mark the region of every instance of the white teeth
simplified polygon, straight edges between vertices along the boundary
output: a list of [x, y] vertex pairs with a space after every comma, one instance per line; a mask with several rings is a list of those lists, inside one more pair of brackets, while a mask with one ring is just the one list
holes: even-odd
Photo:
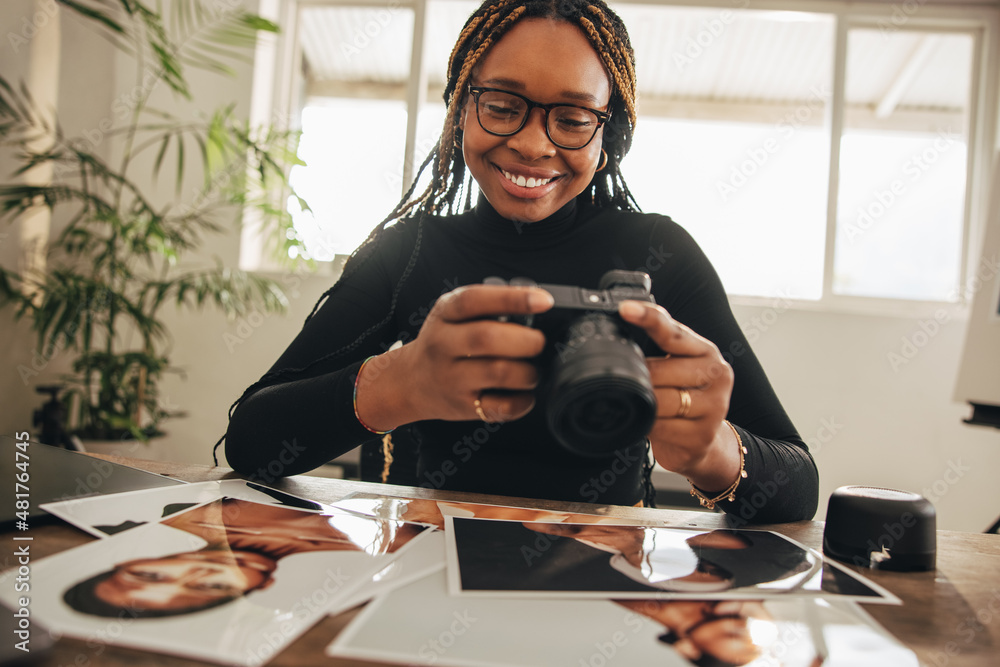
[[532, 177], [526, 178], [523, 176], [515, 176], [506, 171], [501, 171], [507, 179], [518, 186], [532, 188], [541, 186], [548, 183], [553, 179], [537, 179]]

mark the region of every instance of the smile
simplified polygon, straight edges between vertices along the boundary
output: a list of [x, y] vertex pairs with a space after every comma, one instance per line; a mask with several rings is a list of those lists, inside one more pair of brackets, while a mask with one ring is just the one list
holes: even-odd
[[522, 187], [533, 188], [543, 186], [554, 180], [550, 178], [546, 179], [537, 179], [533, 177], [526, 178], [523, 176], [515, 176], [505, 170], [501, 170], [506, 179], [514, 184]]

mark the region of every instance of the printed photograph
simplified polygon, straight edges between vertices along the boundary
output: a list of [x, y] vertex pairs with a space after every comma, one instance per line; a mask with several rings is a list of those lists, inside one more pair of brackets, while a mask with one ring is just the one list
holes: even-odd
[[181, 485], [102, 495], [42, 504], [40, 508], [93, 535], [102, 538], [144, 524], [158, 521], [175, 513], [224, 497], [266, 504], [272, 504], [313, 511], [327, 510], [328, 506], [250, 481], [234, 479], [193, 483]]
[[[345, 598], [363, 586], [428, 531], [427, 527], [409, 523], [374, 519], [346, 513], [317, 512], [228, 498], [214, 501], [32, 563], [32, 616], [58, 633], [94, 643], [115, 644], [237, 665], [262, 665]], [[0, 586], [0, 600], [11, 603], [13, 586]]]
[[605, 516], [542, 510], [521, 507], [452, 501], [439, 501], [355, 493], [331, 505], [337, 509], [386, 520], [404, 520], [438, 528], [437, 532], [428, 535], [412, 548], [388, 565], [377, 575], [376, 580], [360, 589], [330, 612], [345, 611], [365, 602], [377, 595], [443, 568], [445, 560], [445, 538], [443, 533], [445, 516], [458, 516], [534, 522], [609, 522], [621, 523], [625, 520]]
[[369, 516], [391, 520], [403, 520], [431, 525], [443, 530], [445, 516], [536, 522], [560, 523], [564, 522], [630, 524], [642, 525], [644, 522], [594, 514], [575, 513], [500, 505], [454, 501], [418, 499], [359, 493], [355, 493], [333, 503], [333, 507]]
[[782, 595], [838, 596], [869, 602], [899, 603], [897, 597], [776, 532], [728, 529], [707, 530], [606, 524], [541, 523], [446, 517], [451, 593], [468, 595], [724, 599]]
[[660, 667], [830, 667], [837, 664], [854, 667], [918, 667], [916, 656], [876, 624], [855, 602], [796, 597], [749, 600], [648, 600], [512, 599], [457, 597], [448, 595], [445, 571], [439, 571], [375, 599], [360, 612], [329, 646], [326, 653], [339, 658], [373, 660], [413, 665], [439, 665], [469, 667], [578, 667], [590, 665], [656, 665]]

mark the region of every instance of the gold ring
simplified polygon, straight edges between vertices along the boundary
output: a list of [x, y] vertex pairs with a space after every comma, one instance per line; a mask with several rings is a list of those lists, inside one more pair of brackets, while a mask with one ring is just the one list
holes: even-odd
[[686, 417], [690, 409], [692, 403], [690, 393], [684, 388], [679, 389], [680, 406], [675, 416], [678, 419], [682, 419]]
[[480, 420], [484, 422], [489, 422], [489, 421], [482, 407], [481, 398], [477, 398], [474, 402], [475, 411]]

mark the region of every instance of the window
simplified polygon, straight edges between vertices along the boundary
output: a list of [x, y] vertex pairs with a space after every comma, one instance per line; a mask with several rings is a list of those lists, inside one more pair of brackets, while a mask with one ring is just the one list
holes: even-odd
[[885, 31], [858, 27], [848, 33], [844, 123], [840, 146], [840, 166], [833, 285], [834, 294], [945, 301], [958, 299], [964, 226], [969, 107], [974, 40], [972, 35], [921, 31]]
[[[983, 59], [986, 32], [997, 29], [996, 10], [954, 8], [922, 3], [909, 14], [891, 6], [825, 3], [823, 12], [766, 10], [766, 4], [736, 0], [713, 7], [613, 3], [629, 28], [639, 67], [639, 125], [622, 171], [643, 210], [670, 215], [692, 233], [715, 264], [729, 293], [863, 307], [863, 303], [960, 300], [971, 234], [986, 199], [973, 186], [985, 178], [993, 130], [982, 111], [994, 109], [997, 63]], [[308, 164], [292, 177], [313, 211], [293, 213], [309, 255], [322, 261], [350, 252], [395, 205], [441, 130], [446, 62], [458, 32], [478, 3], [465, 0], [286, 0], [283, 25], [294, 28], [275, 80], [295, 79], [295, 85], [284, 84], [285, 103], [304, 131], [300, 154]]]
[[816, 299], [822, 295], [829, 135], [824, 125], [831, 94], [835, 21], [830, 15], [709, 8], [640, 7], [627, 5], [619, 8], [626, 25], [640, 27], [630, 33], [637, 53], [639, 92], [639, 116], [633, 149], [623, 162], [623, 173], [643, 210], [668, 214], [692, 234], [712, 260], [730, 294]]
[[407, 129], [406, 83], [411, 71], [410, 55], [414, 30], [414, 17], [412, 9], [380, 7], [302, 6], [298, 18], [301, 52], [301, 136], [299, 154], [306, 166], [293, 168], [290, 181], [312, 210], [304, 212], [291, 202], [294, 224], [308, 256], [319, 261], [331, 261], [337, 255], [347, 255], [367, 237], [369, 231], [388, 214], [400, 197]]
[[[411, 62], [415, 33], [415, 11], [392, 1], [376, 7], [323, 2], [299, 5], [295, 18], [298, 34], [295, 69], [300, 102], [291, 115], [298, 118], [302, 132], [299, 155], [307, 166], [294, 168], [290, 180], [311, 210], [302, 211], [295, 199], [288, 202], [307, 257], [324, 262], [351, 253], [398, 202], [419, 166], [437, 141], [446, 111], [441, 97], [451, 45], [477, 2], [430, 2], [423, 11], [427, 33], [421, 41], [421, 64]], [[414, 139], [408, 144], [408, 98], [412, 81], [421, 82]], [[413, 70], [422, 68], [429, 74], [423, 78]]]

